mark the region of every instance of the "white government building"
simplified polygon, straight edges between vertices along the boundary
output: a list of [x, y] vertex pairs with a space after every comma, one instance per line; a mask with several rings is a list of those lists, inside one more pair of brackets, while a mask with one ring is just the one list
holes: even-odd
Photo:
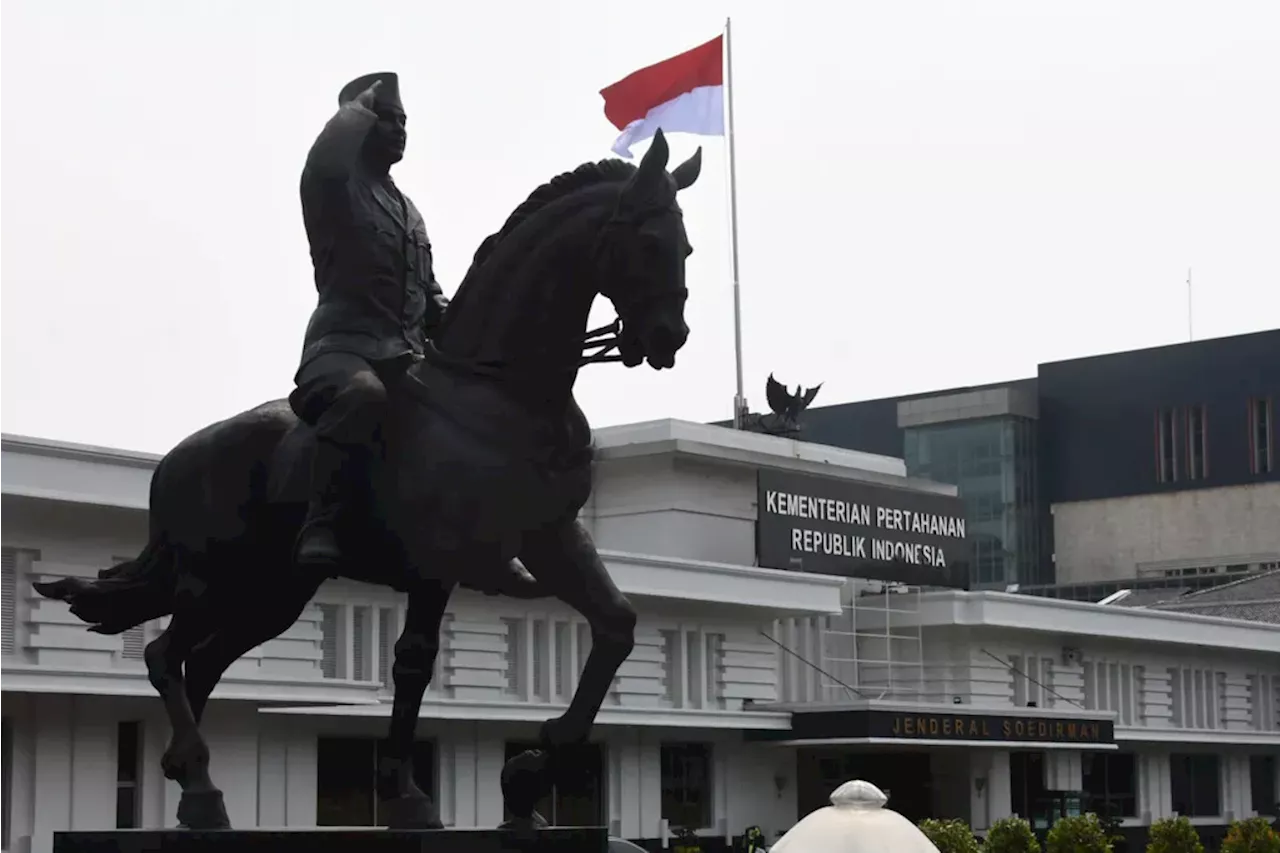
[[[772, 839], [816, 807], [845, 779], [865, 779], [890, 792], [890, 805], [908, 817], [962, 817], [979, 830], [1013, 812], [1043, 824], [1086, 803], [1110, 805], [1134, 828], [1177, 812], [1210, 827], [1257, 813], [1276, 815], [1280, 737], [1280, 625], [1197, 613], [1188, 598], [1172, 609], [1138, 608], [1003, 593], [929, 589], [757, 566], [758, 472], [770, 471], [879, 489], [886, 494], [954, 494], [954, 488], [906, 478], [901, 460], [699, 424], [664, 420], [599, 430], [595, 494], [583, 514], [618, 584], [641, 613], [636, 645], [599, 717], [594, 764], [577, 790], [559, 790], [544, 811], [558, 823], [594, 823], [656, 850], [677, 826], [696, 827], [709, 852], [756, 824]], [[49, 853], [55, 830], [174, 825], [178, 791], [158, 770], [168, 726], [143, 670], [142, 651], [159, 622], [111, 638], [87, 633], [64, 605], [34, 596], [31, 580], [70, 574], [87, 575], [139, 551], [146, 537], [148, 484], [157, 456], [14, 436], [3, 437], [3, 850]], [[375, 752], [389, 713], [388, 655], [404, 612], [401, 597], [373, 586], [330, 581], [294, 628], [237, 663], [216, 691], [204, 728], [213, 753], [212, 769], [235, 827], [375, 824]], [[573, 690], [590, 634], [578, 615], [553, 602], [512, 602], [459, 592], [450, 607], [435, 678], [422, 711], [419, 773], [451, 826], [495, 825], [503, 818], [498, 778], [505, 757], [535, 736], [537, 723], [558, 713]], [[1205, 592], [1221, 611], [1224, 594], [1280, 610], [1280, 573], [1272, 572]]]

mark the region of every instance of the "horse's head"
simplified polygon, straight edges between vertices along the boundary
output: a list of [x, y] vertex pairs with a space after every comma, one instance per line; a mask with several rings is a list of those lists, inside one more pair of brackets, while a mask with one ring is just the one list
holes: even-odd
[[622, 188], [615, 209], [600, 236], [599, 250], [601, 283], [598, 291], [612, 302], [622, 323], [617, 346], [622, 363], [631, 368], [646, 360], [655, 370], [674, 366], [676, 354], [685, 343], [690, 332], [683, 315], [688, 294], [685, 277], [686, 258], [692, 253], [676, 194], [694, 183], [700, 173], [701, 149], [670, 173], [666, 170], [670, 148], [659, 130], [634, 175]]
[[[582, 363], [619, 360], [632, 367], [646, 360], [655, 368], [671, 367], [690, 333], [683, 319], [686, 300], [685, 261], [691, 252], [676, 195], [695, 181], [700, 171], [700, 153], [668, 173], [669, 148], [659, 132], [638, 167], [617, 159], [587, 163], [544, 184], [511, 214], [503, 228], [482, 243], [436, 334], [429, 358], [457, 369], [507, 379], [527, 397], [557, 402], [569, 393]], [[620, 317], [620, 332], [608, 341], [584, 340], [584, 328], [597, 295], [608, 297]], [[583, 355], [586, 348], [618, 349], [617, 355]]]

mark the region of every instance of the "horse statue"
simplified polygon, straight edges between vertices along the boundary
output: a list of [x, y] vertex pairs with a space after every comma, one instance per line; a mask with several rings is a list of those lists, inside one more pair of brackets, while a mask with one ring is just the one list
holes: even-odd
[[[393, 651], [394, 701], [376, 785], [394, 828], [440, 828], [436, 805], [413, 781], [412, 748], [421, 704], [438, 653], [440, 628], [451, 593], [481, 561], [521, 562], [542, 596], [554, 596], [579, 612], [589, 624], [593, 644], [568, 710], [540, 726], [540, 749], [513, 758], [503, 770], [503, 792], [515, 828], [546, 826], [533, 805], [552, 785], [558, 756], [586, 741], [619, 667], [633, 649], [636, 611], [614, 584], [578, 514], [591, 493], [591, 430], [571, 391], [583, 364], [603, 360], [670, 369], [687, 338], [685, 262], [691, 251], [676, 194], [698, 178], [701, 152], [668, 173], [669, 147], [660, 132], [638, 166], [615, 159], [585, 164], [540, 186], [479, 249], [426, 354], [393, 386], [376, 459], [370, 463], [369, 517], [356, 532], [363, 564], [340, 569], [346, 578], [389, 586], [407, 595], [406, 623]], [[145, 666], [173, 727], [162, 770], [182, 787], [178, 823], [190, 829], [229, 828], [224, 801], [209, 772], [209, 749], [200, 732], [201, 716], [220, 677], [240, 656], [289, 629], [325, 580], [295, 569], [290, 554], [305, 512], [313, 432], [279, 399], [206, 427], [182, 441], [160, 461], [151, 479], [149, 541], [137, 558], [101, 571], [97, 580], [66, 578], [34, 585], [40, 595], [64, 601], [95, 632], [112, 635], [171, 613], [169, 625], [145, 650]], [[619, 319], [605, 330], [585, 331], [596, 295], [610, 299]]]

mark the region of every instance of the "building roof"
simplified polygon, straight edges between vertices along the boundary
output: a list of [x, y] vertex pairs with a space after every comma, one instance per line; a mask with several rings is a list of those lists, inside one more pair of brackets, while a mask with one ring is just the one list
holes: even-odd
[[1276, 624], [1280, 624], [1280, 568], [1256, 573], [1207, 589], [1189, 590], [1179, 595], [1170, 596], [1168, 590], [1143, 591], [1150, 593], [1164, 593], [1160, 600], [1129, 603], [1128, 599], [1123, 604], [1139, 607]]
[[[664, 419], [602, 428], [593, 431], [597, 460], [604, 462], [650, 456], [673, 455], [734, 467], [783, 469], [925, 493], [956, 495], [956, 486], [907, 476], [901, 458], [671, 419]], [[134, 509], [148, 509], [151, 474], [163, 456], [5, 433], [0, 443], [3, 459], [1, 482], [3, 495]]]

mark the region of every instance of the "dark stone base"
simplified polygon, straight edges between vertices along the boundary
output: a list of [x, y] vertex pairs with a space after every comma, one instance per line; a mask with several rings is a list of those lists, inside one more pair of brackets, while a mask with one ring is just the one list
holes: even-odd
[[550, 828], [531, 833], [492, 829], [458, 829], [393, 831], [377, 829], [226, 830], [222, 831], [165, 830], [120, 830], [96, 832], [61, 832], [54, 835], [53, 853], [331, 853], [500, 853], [607, 853], [607, 831], [601, 827]]

